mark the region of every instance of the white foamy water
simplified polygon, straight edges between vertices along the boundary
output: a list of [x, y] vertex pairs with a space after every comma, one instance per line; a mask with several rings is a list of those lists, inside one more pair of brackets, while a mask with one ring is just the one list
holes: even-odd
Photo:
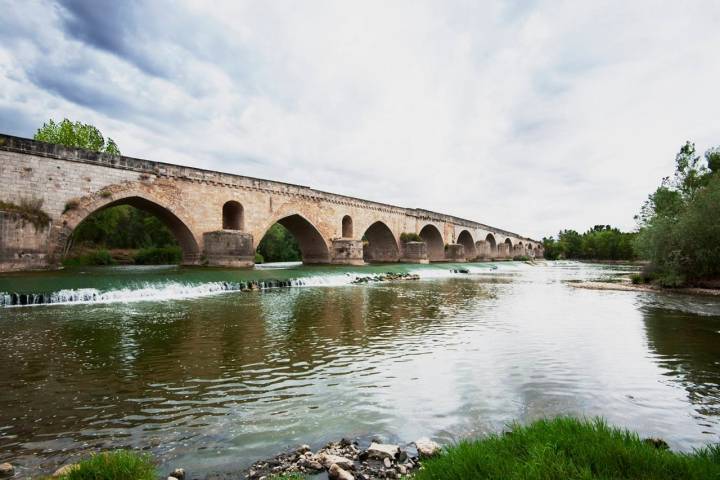
[[[256, 280], [244, 282], [228, 282], [224, 281], [195, 283], [167, 282], [159, 283], [150, 283], [118, 289], [102, 290], [95, 288], [63, 289], [55, 292], [22, 294], [12, 293], [0, 293], [0, 307], [17, 307], [47, 305], [92, 304], [123, 303], [146, 301], [162, 301], [188, 299], [246, 290], [265, 290], [275, 288], [332, 287], [352, 285], [359, 279], [368, 278], [368, 283], [376, 283], [383, 274], [358, 271], [333, 274], [326, 273], [293, 279], [279, 280]], [[465, 275], [486, 274], [499, 271], [497, 267], [483, 267], [471, 266], [410, 269], [408, 273], [424, 279], [439, 279]]]

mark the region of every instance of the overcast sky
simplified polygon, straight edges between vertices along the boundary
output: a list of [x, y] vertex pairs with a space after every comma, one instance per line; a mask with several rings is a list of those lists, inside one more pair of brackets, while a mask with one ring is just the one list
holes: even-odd
[[256, 1], [29, 1], [0, 0], [0, 132], [31, 137], [44, 120], [66, 118], [91, 123], [116, 140], [125, 155], [285, 181], [368, 199], [453, 214], [538, 238], [568, 227], [583, 231], [595, 224], [612, 224], [630, 230], [642, 201], [673, 168], [674, 155], [685, 140], [693, 140], [701, 151], [720, 143], [720, 1], [532, 1]]

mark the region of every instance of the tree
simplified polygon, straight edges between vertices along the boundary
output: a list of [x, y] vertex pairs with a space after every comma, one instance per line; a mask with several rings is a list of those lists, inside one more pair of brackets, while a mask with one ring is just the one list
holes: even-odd
[[121, 155], [120, 151], [117, 145], [112, 138], [105, 139], [100, 131], [95, 127], [89, 124], [84, 124], [78, 121], [72, 122], [66, 118], [58, 123], [51, 119], [47, 122], [38, 130], [34, 136], [35, 140], [72, 147], [79, 148], [116, 155]]
[[720, 275], [720, 178], [720, 152], [717, 147], [706, 152], [703, 159], [696, 154], [694, 144], [687, 142], [676, 156], [676, 170], [672, 180], [666, 177], [656, 191], [648, 197], [637, 218], [640, 228], [634, 247], [640, 255], [651, 262], [648, 277], [665, 286], [677, 286]]

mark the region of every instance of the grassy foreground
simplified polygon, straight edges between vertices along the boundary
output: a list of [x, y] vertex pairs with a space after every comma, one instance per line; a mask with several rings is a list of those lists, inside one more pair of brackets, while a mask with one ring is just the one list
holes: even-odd
[[55, 478], [62, 480], [155, 480], [157, 477], [152, 459], [149, 455], [145, 455], [125, 450], [118, 450], [94, 455], [79, 463], [77, 467], [72, 469], [67, 473]]
[[[545, 480], [564, 479], [587, 480], [595, 479], [612, 480], [631, 479], [654, 480], [705, 480], [720, 479], [720, 445], [709, 446], [689, 454], [675, 453], [640, 439], [636, 434], [623, 429], [610, 427], [601, 419], [585, 420], [564, 417], [551, 420], [540, 420], [528, 426], [514, 425], [512, 432], [492, 435], [475, 441], [465, 441], [446, 449], [437, 457], [425, 460], [421, 469], [414, 474], [414, 480], [485, 480]], [[79, 463], [78, 467], [59, 477], [62, 480], [153, 480], [157, 477], [151, 456], [120, 450], [96, 455]], [[300, 480], [305, 478], [297, 473], [268, 477], [274, 480]]]
[[552, 420], [541, 420], [525, 427], [515, 425], [512, 432], [501, 435], [494, 435], [475, 441], [464, 441], [445, 450], [439, 457], [423, 462], [423, 468], [414, 475], [417, 480], [445, 479], [522, 479], [526, 480], [573, 479], [643, 479], [647, 480], [684, 479], [720, 479], [720, 446], [712, 446], [698, 450], [691, 454], [674, 453], [643, 441], [633, 432], [608, 426], [603, 420], [580, 420], [572, 418], [559, 418]]

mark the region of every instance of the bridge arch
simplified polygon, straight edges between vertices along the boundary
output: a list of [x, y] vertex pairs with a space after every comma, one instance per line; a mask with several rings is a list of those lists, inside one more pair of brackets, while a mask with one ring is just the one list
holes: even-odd
[[225, 203], [222, 208], [222, 228], [228, 230], [244, 230], [244, 208], [239, 202], [232, 200]]
[[368, 227], [363, 236], [363, 259], [367, 262], [397, 262], [400, 258], [400, 249], [397, 240], [389, 227], [383, 221], [376, 221]]
[[303, 263], [310, 264], [322, 264], [330, 262], [330, 252], [327, 242], [317, 227], [302, 215], [298, 213], [294, 213], [272, 220], [254, 241], [256, 248], [269, 229], [276, 223], [280, 224], [284, 227], [294, 236], [298, 243], [300, 248]]
[[457, 243], [463, 245], [464, 253], [466, 260], [474, 260], [477, 256], [477, 251], [474, 240], [471, 233], [467, 230], [463, 230], [457, 237]]
[[488, 233], [485, 239], [485, 240], [488, 244], [490, 249], [490, 252], [494, 254], [497, 250], [497, 243], [495, 237], [492, 233]]
[[114, 191], [109, 188], [96, 194], [67, 202], [66, 209], [50, 233], [48, 250], [51, 261], [59, 263], [69, 252], [73, 243], [73, 233], [78, 226], [90, 216], [95, 213], [115, 206], [128, 205], [152, 214], [165, 224], [177, 240], [182, 252], [184, 264], [196, 263], [200, 260], [201, 252], [200, 244], [189, 226], [191, 222], [187, 221], [188, 216], [158, 196], [154, 195], [150, 189], [142, 188]]
[[441, 261], [445, 259], [444, 248], [444, 243], [442, 235], [436, 226], [428, 224], [421, 229], [419, 234], [420, 236], [426, 244], [428, 257], [429, 261]]
[[342, 219], [342, 238], [353, 238], [353, 220], [349, 215], [345, 215]]

